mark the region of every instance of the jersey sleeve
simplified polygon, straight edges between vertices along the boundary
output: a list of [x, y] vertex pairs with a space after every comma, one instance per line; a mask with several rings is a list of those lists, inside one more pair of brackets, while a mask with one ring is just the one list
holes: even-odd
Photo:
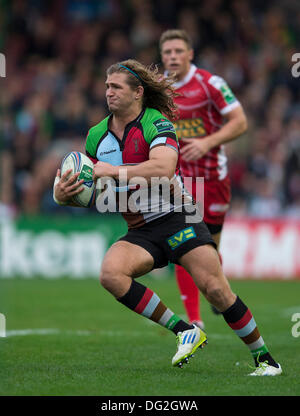
[[96, 151], [93, 138], [93, 134], [92, 127], [88, 132], [88, 133], [86, 137], [85, 150], [86, 154], [91, 160], [94, 164], [97, 163]]
[[105, 134], [107, 130], [108, 117], [89, 129], [86, 139], [85, 148], [86, 155], [91, 159], [94, 164], [98, 161], [97, 155], [97, 151], [98, 145], [101, 140], [101, 139]]
[[145, 134], [145, 138], [149, 145], [150, 150], [158, 146], [165, 146], [169, 147], [178, 152], [178, 141], [173, 123], [159, 113], [159, 117], [155, 117], [150, 119], [147, 123], [147, 127], [146, 131], [144, 130]]
[[207, 86], [209, 91], [210, 97], [221, 114], [224, 115], [231, 111], [236, 107], [240, 106], [240, 102], [239, 102], [226, 82], [222, 77], [215, 75], [211, 75], [207, 81]]

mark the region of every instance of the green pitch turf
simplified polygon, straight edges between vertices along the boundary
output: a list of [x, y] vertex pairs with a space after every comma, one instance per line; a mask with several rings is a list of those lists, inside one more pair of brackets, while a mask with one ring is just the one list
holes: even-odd
[[[212, 314], [209, 304], [202, 298], [202, 313], [206, 326], [209, 343], [203, 350], [199, 350], [189, 364], [180, 369], [171, 367], [171, 360], [176, 350], [175, 336], [167, 330], [128, 310], [104, 290], [96, 280], [73, 280], [69, 279], [49, 280], [0, 279], [0, 312], [5, 314], [7, 322], [7, 338], [0, 338], [0, 395], [38, 395], [52, 395], [71, 396], [75, 395], [142, 396], [243, 395], [270, 396], [300, 395], [300, 337], [292, 337], [292, 314], [300, 312], [299, 281], [283, 282], [231, 281], [231, 286], [250, 308], [270, 351], [283, 367], [283, 375], [279, 377], [254, 378], [245, 376], [251, 371], [253, 363], [248, 349], [225, 323], [223, 317]], [[159, 280], [156, 276], [147, 276], [138, 280], [153, 289], [173, 311], [184, 316], [184, 311], [174, 280], [170, 277]]]

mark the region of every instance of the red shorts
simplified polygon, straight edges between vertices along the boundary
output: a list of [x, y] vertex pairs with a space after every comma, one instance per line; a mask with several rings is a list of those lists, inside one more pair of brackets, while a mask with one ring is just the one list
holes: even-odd
[[[228, 176], [223, 180], [204, 180], [204, 222], [208, 224], [218, 225], [222, 225], [224, 223], [225, 215], [229, 208], [231, 197], [231, 193], [230, 180]], [[201, 194], [201, 192], [196, 193], [196, 182], [193, 181], [193, 189], [192, 193], [195, 200], [197, 201], [197, 196]]]

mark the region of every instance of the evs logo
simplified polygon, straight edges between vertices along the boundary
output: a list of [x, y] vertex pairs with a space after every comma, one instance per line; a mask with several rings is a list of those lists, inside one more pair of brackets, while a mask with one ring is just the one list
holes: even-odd
[[190, 227], [180, 231], [169, 238], [167, 239], [168, 243], [172, 250], [176, 249], [179, 246], [188, 240], [192, 238], [196, 237], [196, 235], [193, 227]]

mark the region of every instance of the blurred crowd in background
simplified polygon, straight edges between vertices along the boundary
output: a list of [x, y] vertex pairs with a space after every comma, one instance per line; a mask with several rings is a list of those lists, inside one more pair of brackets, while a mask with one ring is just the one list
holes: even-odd
[[296, 0], [277, 1], [273, 0], [200, 0], [196, 1], [164, 0], [55, 0], [51, 1], [33, 0], [0, 1], [0, 52], [6, 55], [6, 78], [0, 78], [0, 124], [1, 186], [0, 203], [2, 212], [29, 214], [62, 212], [52, 200], [52, 187], [55, 174], [63, 156], [70, 150], [84, 151], [85, 138], [89, 128], [97, 123], [108, 114], [105, 98], [105, 70], [110, 64], [129, 58], [134, 58], [147, 65], [154, 63], [161, 65], [157, 41], [163, 31], [170, 28], [186, 29], [194, 43], [196, 65], [224, 78], [244, 107], [249, 125], [247, 133], [226, 146], [232, 184], [232, 202], [229, 215], [237, 217], [246, 215], [267, 218], [282, 216], [300, 219], [300, 79], [292, 76], [292, 54], [300, 52], [300, 3]]

